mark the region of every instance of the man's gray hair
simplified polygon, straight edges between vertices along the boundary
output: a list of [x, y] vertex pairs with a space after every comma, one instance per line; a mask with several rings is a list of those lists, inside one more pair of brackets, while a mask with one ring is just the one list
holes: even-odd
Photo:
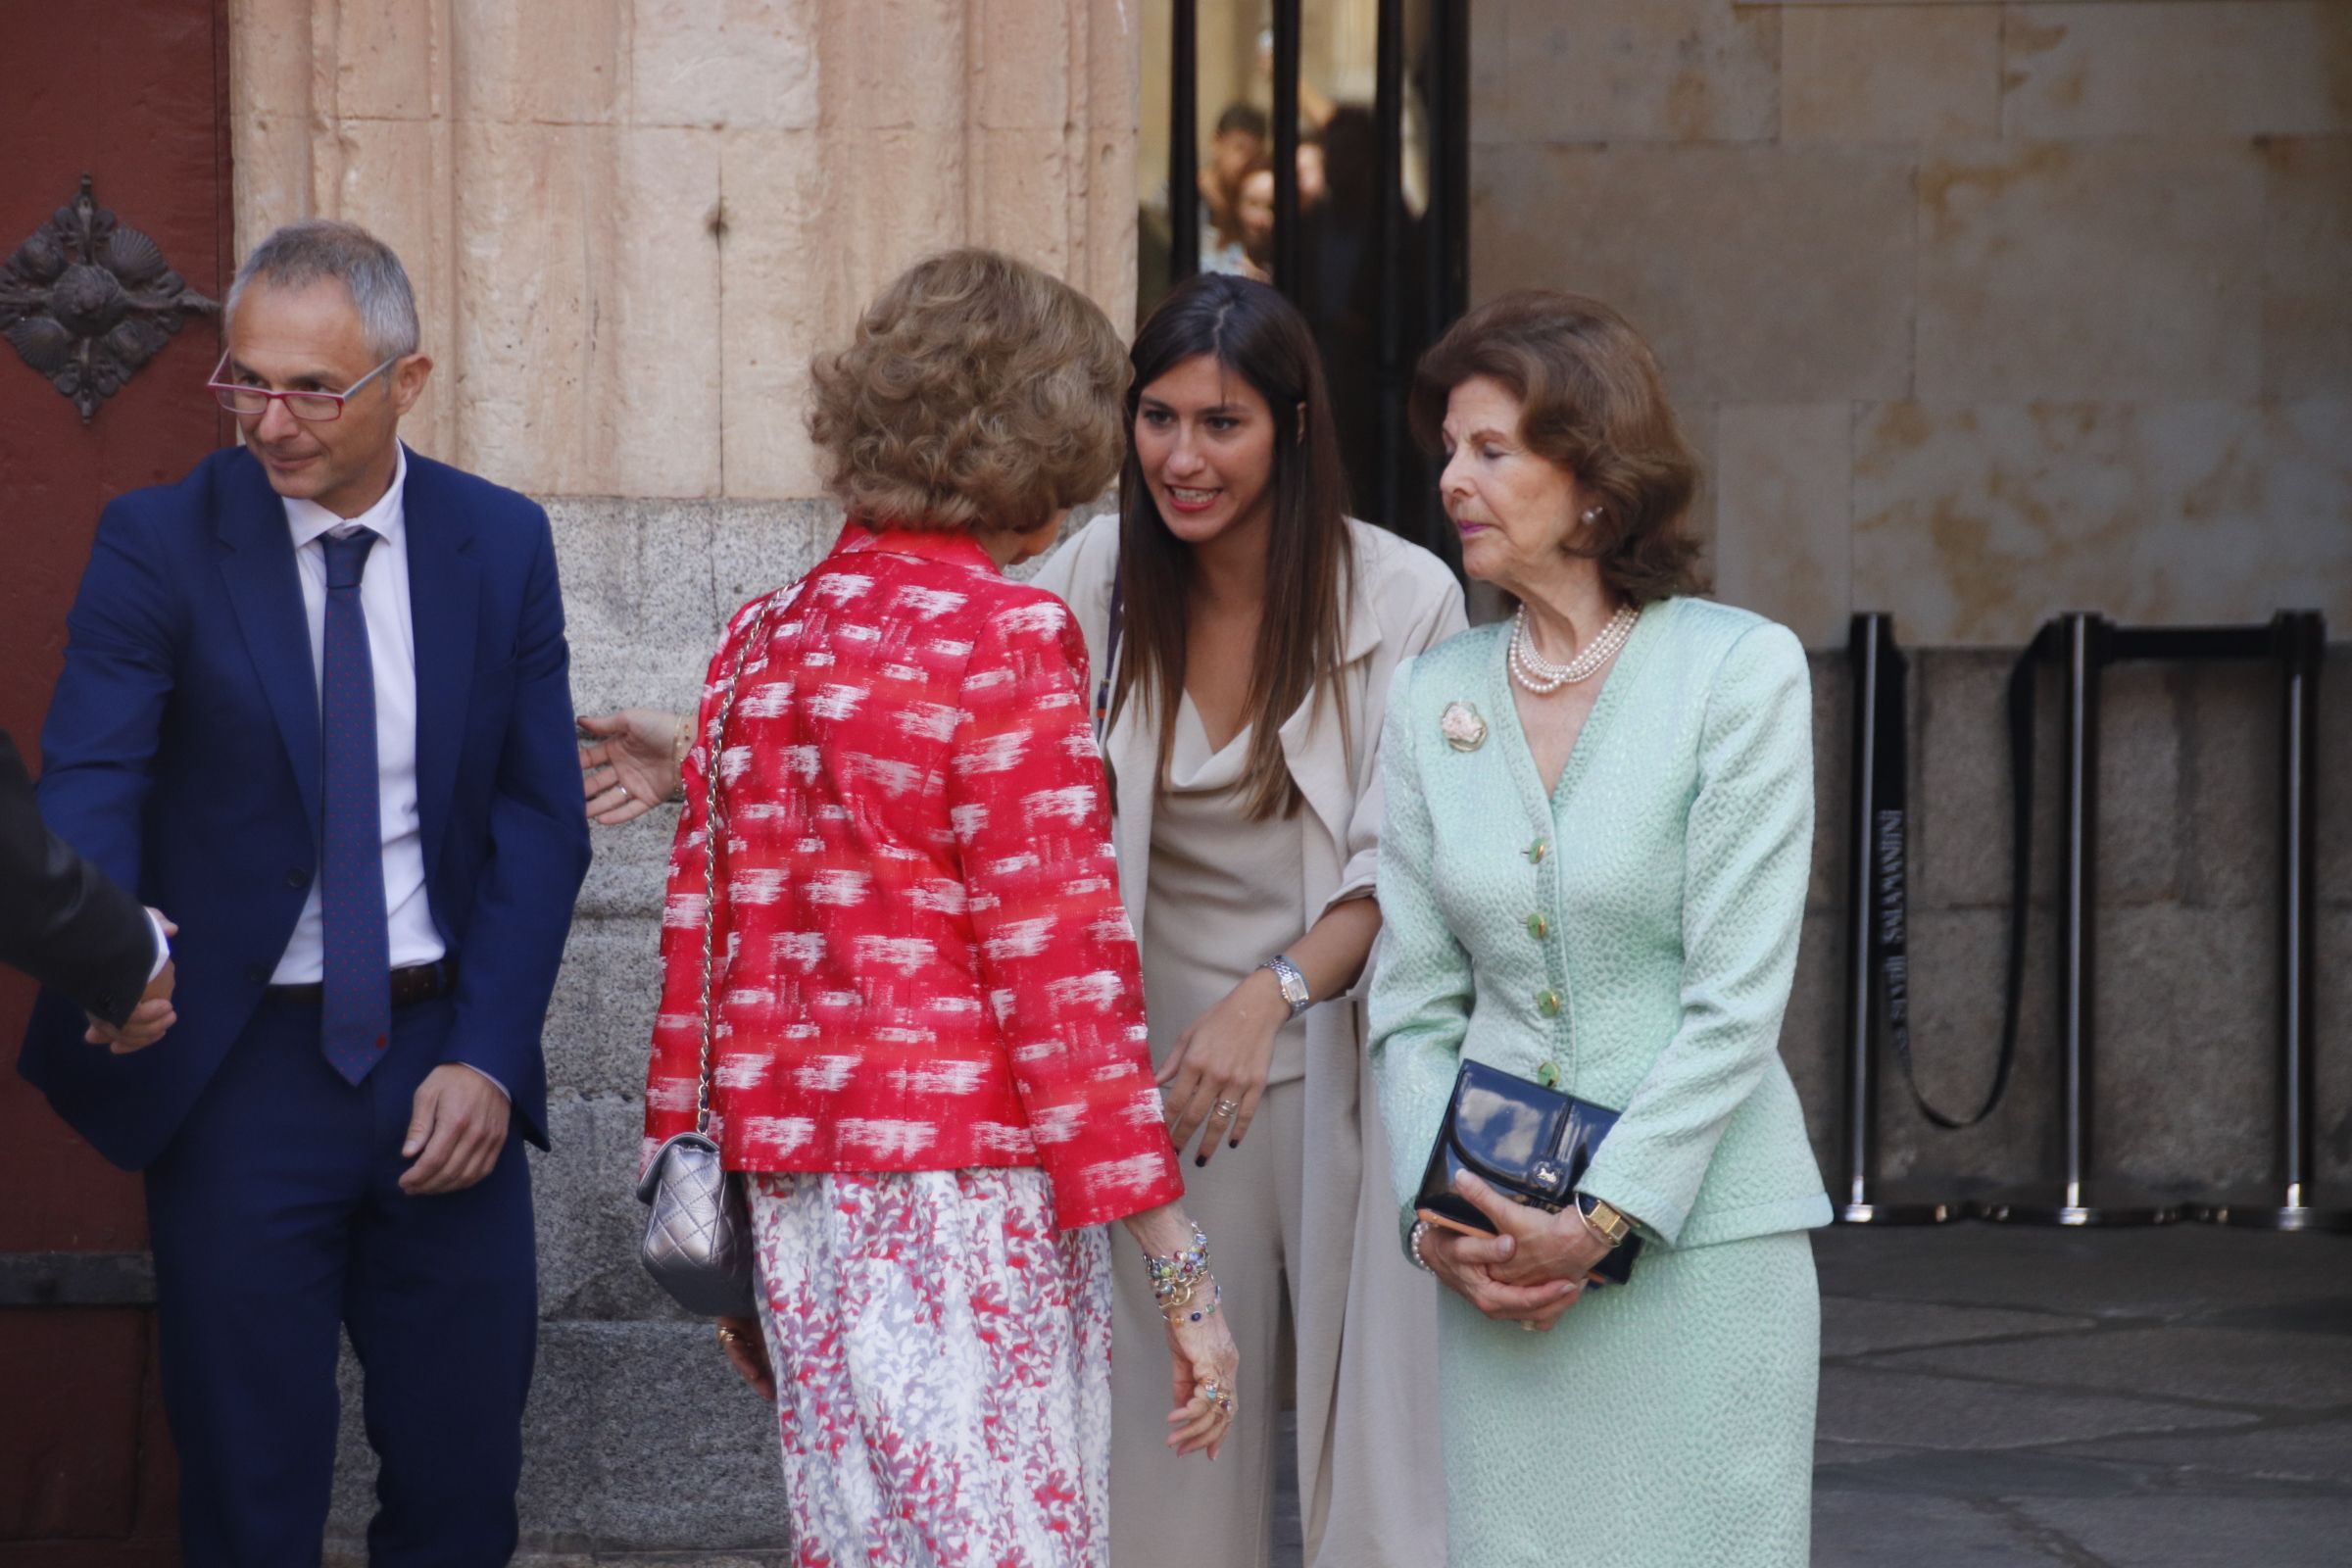
[[417, 352], [420, 333], [414, 294], [404, 267], [392, 249], [357, 223], [315, 218], [280, 226], [261, 242], [240, 267], [225, 303], [230, 316], [249, 285], [258, 279], [282, 288], [299, 288], [326, 278], [343, 282], [359, 314], [370, 352], [380, 361]]

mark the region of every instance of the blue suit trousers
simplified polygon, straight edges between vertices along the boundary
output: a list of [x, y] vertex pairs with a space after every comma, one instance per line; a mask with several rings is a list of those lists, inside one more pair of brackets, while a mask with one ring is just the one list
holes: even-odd
[[440, 999], [397, 1008], [386, 1056], [359, 1086], [346, 1082], [321, 1054], [319, 1007], [274, 998], [265, 1002], [146, 1178], [156, 1270], [163, 1392], [182, 1469], [181, 1538], [190, 1568], [317, 1568], [329, 1499], [338, 1427], [338, 1330], [347, 1331], [364, 1372], [365, 1429], [380, 1462], [368, 1550], [374, 1568], [483, 1568], [507, 1562], [515, 1548], [522, 1415], [534, 1357], [537, 1311], [530, 1185], [518, 1123], [491, 1175], [458, 1194], [413, 1198], [397, 1187], [415, 1090], [441, 1059], [452, 1007]]

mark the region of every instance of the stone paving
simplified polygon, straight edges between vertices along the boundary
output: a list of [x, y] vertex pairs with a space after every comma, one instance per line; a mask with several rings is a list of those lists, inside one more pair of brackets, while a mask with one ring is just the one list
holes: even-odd
[[[1969, 1224], [1930, 1230], [1825, 1230], [1815, 1241], [1824, 1297], [1823, 1377], [1816, 1462], [1814, 1568], [1968, 1568], [2045, 1564], [2068, 1568], [2343, 1568], [2352, 1562], [2352, 1237], [2253, 1235], [2186, 1225], [2154, 1230], [2070, 1233]], [[1295, 1511], [1277, 1523], [1279, 1568], [1298, 1564]]]

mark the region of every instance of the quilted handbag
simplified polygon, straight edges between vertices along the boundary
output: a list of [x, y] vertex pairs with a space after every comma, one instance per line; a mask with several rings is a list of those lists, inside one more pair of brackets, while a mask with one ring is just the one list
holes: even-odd
[[710, 1134], [713, 1025], [712, 1011], [714, 932], [718, 917], [716, 861], [726, 837], [717, 765], [746, 651], [765, 636], [765, 614], [741, 643], [709, 743], [705, 855], [706, 868], [701, 1042], [695, 1128], [670, 1137], [658, 1149], [637, 1185], [637, 1198], [651, 1205], [640, 1253], [647, 1271], [666, 1293], [692, 1313], [715, 1317], [755, 1317], [755, 1251], [743, 1175], [724, 1170], [720, 1146]]

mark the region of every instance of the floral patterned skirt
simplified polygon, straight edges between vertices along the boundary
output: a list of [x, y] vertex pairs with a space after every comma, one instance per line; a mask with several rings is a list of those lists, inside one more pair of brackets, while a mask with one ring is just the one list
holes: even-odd
[[1110, 1560], [1107, 1523], [1111, 1317], [1108, 1239], [1102, 1228], [1057, 1230], [1047, 1176], [1033, 1167], [860, 1174], [760, 1174], [752, 1178], [751, 1206], [759, 1252], [762, 1324], [774, 1371], [794, 1559], [801, 1568], [1099, 1568]]

